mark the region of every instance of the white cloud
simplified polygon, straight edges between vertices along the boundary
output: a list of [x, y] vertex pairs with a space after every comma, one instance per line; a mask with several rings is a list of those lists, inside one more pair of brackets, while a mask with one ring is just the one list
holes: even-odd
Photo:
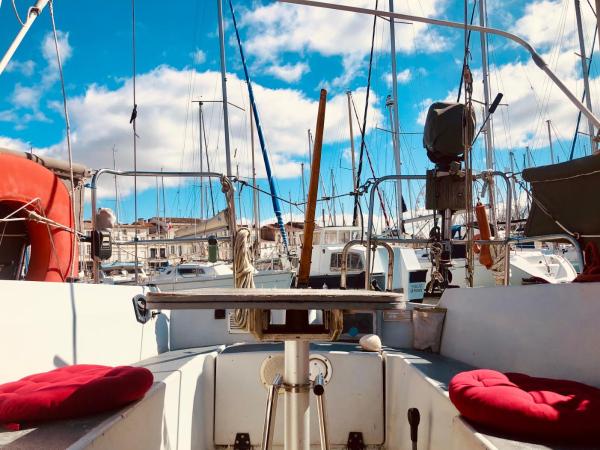
[[[409, 82], [412, 78], [412, 74], [411, 70], [407, 68], [397, 73], [397, 82], [400, 84], [405, 84]], [[388, 86], [392, 86], [392, 77], [391, 73], [385, 73], [384, 78]]]
[[40, 87], [34, 87], [24, 86], [17, 82], [14, 89], [11, 97], [11, 101], [15, 107], [20, 108], [24, 108], [36, 110], [39, 108], [40, 92]]
[[[575, 14], [572, 1], [552, 0], [539, 0], [529, 3], [525, 8], [524, 15], [515, 22], [512, 31], [522, 36], [538, 49], [545, 50], [560, 42], [564, 48], [578, 48]], [[581, 10], [584, 30], [593, 30], [595, 26], [595, 18], [590, 8], [582, 1]], [[588, 52], [593, 31], [587, 35]]]
[[287, 82], [292, 83], [296, 82], [300, 80], [302, 76], [310, 70], [308, 64], [301, 62], [294, 64], [276, 65], [272, 65], [266, 68], [265, 72], [277, 78]]
[[191, 56], [195, 64], [198, 65], [203, 64], [206, 60], [206, 54], [203, 50], [199, 49], [196, 49], [195, 51], [191, 53]]
[[[41, 73], [41, 79], [35, 84], [29, 86], [18, 83], [15, 86], [12, 94], [10, 100], [15, 109], [26, 110], [31, 111], [21, 115], [15, 122], [15, 129], [22, 129], [26, 127], [29, 122], [36, 121], [48, 122], [50, 120], [46, 116], [40, 109], [40, 101], [44, 93], [53, 86], [59, 77], [58, 66], [56, 55], [56, 50], [53, 33], [49, 32], [45, 36], [42, 42], [41, 51], [46, 64]], [[72, 54], [72, 48], [69, 42], [69, 36], [67, 32], [57, 31], [57, 38], [58, 46], [61, 57], [61, 61], [63, 65], [69, 60]], [[18, 70], [24, 74], [35, 69], [35, 64], [32, 60], [23, 62], [13, 62], [13, 70]], [[14, 116], [14, 111], [6, 111], [2, 113], [4, 117]]]
[[[372, 27], [373, 20], [371, 16], [332, 10], [278, 3], [274, 3], [256, 8], [243, 14], [241, 22], [243, 27], [247, 27], [248, 38], [246, 44], [247, 52], [263, 63], [278, 61], [282, 54], [288, 52], [303, 53], [308, 51], [317, 52], [326, 57], [342, 56], [343, 74], [332, 82], [333, 86], [346, 86], [357, 72], [370, 50]], [[449, 42], [425, 24], [414, 23], [409, 25], [399, 25], [396, 31], [396, 48], [399, 53], [438, 52], [448, 48]], [[418, 11], [414, 11], [415, 6], [408, 0], [396, 1], [395, 10], [399, 12], [412, 13], [427, 16], [439, 15], [446, 4], [446, 0], [429, 0], [421, 1]], [[346, 0], [353, 6], [372, 8], [374, 3], [370, 0]], [[389, 33], [382, 33], [383, 41], [378, 48], [385, 49], [389, 47]], [[387, 27], [386, 22], [378, 20], [378, 28]]]
[[[57, 67], [56, 52], [54, 37], [52, 32], [48, 32], [45, 36], [42, 43], [42, 54], [48, 65], [55, 67]], [[57, 39], [59, 51], [61, 58], [61, 62], [64, 64], [72, 55], [72, 48], [69, 42], [69, 33], [57, 30]]]
[[[137, 131], [138, 135], [138, 170], [200, 170], [197, 140], [197, 110], [191, 106], [190, 100], [199, 98], [202, 94], [213, 91], [220, 79], [220, 74], [214, 71], [198, 72], [161, 66], [136, 78], [138, 105]], [[98, 85], [91, 85], [83, 95], [69, 100], [72, 129], [74, 160], [93, 168], [112, 167], [112, 145], [118, 149], [118, 168], [124, 170], [133, 169], [132, 132], [129, 120], [131, 109], [131, 80], [127, 79], [114, 91]], [[309, 97], [295, 89], [273, 89], [254, 84], [255, 95], [274, 172], [277, 178], [288, 178], [300, 176], [300, 161], [306, 158], [306, 130], [315, 126], [318, 103], [318, 96]], [[231, 103], [247, 107], [245, 112], [230, 108], [231, 149], [238, 149], [232, 163], [234, 174], [238, 164], [240, 176], [246, 177], [250, 175], [251, 159], [249, 140], [249, 123], [245, 82], [229, 73], [228, 82]], [[211, 170], [225, 173], [225, 157], [221, 105], [205, 103], [204, 114]], [[324, 142], [331, 143], [344, 139], [337, 130], [347, 127], [347, 101], [345, 93], [329, 97], [327, 105]], [[64, 141], [43, 150], [50, 155], [62, 158], [66, 157], [66, 146]], [[382, 120], [382, 115], [375, 107], [378, 98], [372, 94], [370, 98], [372, 124]], [[366, 89], [356, 89], [353, 94], [357, 107], [363, 108]], [[259, 177], [265, 177], [258, 141], [256, 139], [257, 169]], [[131, 182], [123, 182], [119, 188], [124, 195], [131, 191]], [[112, 188], [107, 177], [106, 186], [100, 186], [100, 194], [108, 195]], [[139, 184], [140, 190], [153, 186], [154, 181], [141, 180]], [[194, 79], [193, 92], [189, 92], [190, 78]], [[176, 182], [164, 180], [166, 184]]]
[[22, 76], [28, 77], [32, 75], [35, 69], [35, 62], [32, 60], [21, 61], [13, 60], [7, 65], [6, 70], [8, 72], [19, 72]]
[[[49, 32], [45, 36], [42, 43], [42, 54], [47, 65], [42, 76], [42, 82], [45, 86], [49, 86], [58, 80], [59, 75], [57, 58], [56, 54], [56, 50], [53, 33]], [[69, 33], [63, 32], [57, 29], [57, 41], [62, 65], [64, 66], [71, 56], [73, 51], [69, 41]]]
[[430, 98], [425, 98], [427, 99], [422, 100], [418, 106], [420, 111], [419, 112], [417, 118], [417, 124], [424, 126], [429, 108], [432, 103], [434, 103], [434, 100]]

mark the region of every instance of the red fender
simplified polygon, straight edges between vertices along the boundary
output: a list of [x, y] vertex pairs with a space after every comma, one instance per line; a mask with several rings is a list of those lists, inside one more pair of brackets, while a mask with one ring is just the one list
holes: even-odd
[[[74, 216], [69, 193], [67, 188], [54, 173], [41, 165], [25, 158], [7, 154], [0, 154], [0, 202], [8, 202], [18, 208], [39, 197], [39, 201], [29, 204], [26, 209], [33, 210], [43, 216], [74, 230]], [[77, 276], [78, 249], [74, 242], [75, 236], [71, 232], [53, 227], [43, 223], [32, 221], [27, 221], [26, 226], [31, 248], [31, 253], [28, 270], [25, 279], [31, 281], [53, 281], [64, 282], [70, 275], [71, 267], [74, 263], [73, 276]]]

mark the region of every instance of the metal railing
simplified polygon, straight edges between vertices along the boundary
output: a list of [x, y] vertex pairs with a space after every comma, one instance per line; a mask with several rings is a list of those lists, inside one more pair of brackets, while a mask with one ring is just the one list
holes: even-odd
[[[506, 184], [507, 189], [506, 196], [506, 231], [504, 239], [494, 240], [474, 240], [470, 243], [496, 245], [503, 245], [505, 250], [504, 273], [504, 284], [508, 286], [510, 275], [510, 258], [509, 245], [511, 241], [510, 234], [512, 215], [512, 194], [511, 190], [510, 177], [503, 172], [495, 171], [487, 171], [477, 174], [473, 174], [473, 180], [483, 179], [493, 176], [497, 176], [503, 178]], [[373, 238], [374, 196], [378, 186], [383, 182], [391, 180], [427, 180], [427, 175], [390, 175], [375, 179], [370, 188], [369, 211], [367, 229], [367, 248], [371, 248], [372, 241], [376, 240], [379, 243], [427, 244], [431, 243], [431, 239], [426, 239], [378, 237]], [[371, 268], [371, 253], [369, 250], [366, 255], [366, 266], [365, 288], [370, 290]], [[454, 239], [444, 240], [450, 244], [469, 244], [468, 240], [461, 239], [457, 240]]]
[[[348, 253], [351, 247], [358, 245], [362, 245], [366, 247], [366, 252], [370, 253], [371, 249], [364, 240], [352, 240], [346, 243], [342, 251], [341, 258], [342, 258], [340, 272], [340, 289], [346, 289], [346, 282], [348, 269], [347, 264]], [[393, 248], [386, 242], [378, 240], [372, 240], [372, 246], [382, 245], [388, 252], [388, 266], [385, 290], [391, 292], [393, 288], [394, 258]], [[370, 289], [369, 278], [367, 274], [371, 272], [365, 271], [365, 282], [366, 284], [365, 289]]]
[[[236, 221], [234, 203], [234, 188], [230, 179], [222, 174], [214, 172], [183, 172], [161, 171], [120, 171], [106, 168], [97, 170], [92, 177], [90, 185], [91, 192], [92, 226], [92, 231], [97, 229], [96, 217], [97, 207], [97, 189], [98, 181], [102, 175], [106, 174], [110, 175], [128, 177], [150, 177], [183, 178], [217, 178], [221, 183], [223, 191], [227, 199], [227, 204], [233, 206], [228, 209], [228, 222], [230, 226], [230, 237], [226, 238], [231, 241], [232, 258], [234, 253], [235, 227]], [[184, 239], [140, 240], [136, 236], [131, 243], [136, 246], [141, 243], [171, 243], [184, 242]], [[93, 256], [93, 282], [99, 283], [99, 272], [100, 260], [95, 256]], [[189, 238], [185, 240], [203, 241], [207, 239], [202, 237], [200, 238]], [[125, 242], [120, 242], [116, 245], [125, 245]], [[135, 264], [137, 268], [138, 262], [136, 257]]]

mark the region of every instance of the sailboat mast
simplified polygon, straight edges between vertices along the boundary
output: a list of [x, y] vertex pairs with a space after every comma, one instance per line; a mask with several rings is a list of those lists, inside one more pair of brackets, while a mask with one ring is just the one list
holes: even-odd
[[260, 215], [258, 205], [258, 195], [256, 178], [255, 155], [254, 126], [254, 121], [252, 111], [250, 108], [250, 123], [251, 145], [252, 172], [253, 192], [253, 213], [254, 217], [255, 239], [256, 245], [255, 256], [260, 258]]
[[550, 155], [551, 163], [553, 164], [555, 163], [553, 147], [553, 144], [551, 132], [551, 120], [547, 120], [547, 126], [549, 143]]
[[[115, 202], [116, 227], [117, 235], [119, 235], [119, 206], [118, 185], [117, 180], [117, 176], [115, 173], [114, 178]], [[112, 155], [113, 153], [113, 170], [116, 171], [116, 148], [113, 144]], [[121, 246], [119, 245], [117, 246], [118, 252], [118, 260], [121, 261]]]
[[353, 129], [353, 125], [351, 107], [351, 91], [347, 91], [348, 114], [349, 124], [350, 141], [351, 151], [351, 164], [352, 170], [353, 188], [353, 192], [357, 187], [356, 171], [355, 158], [355, 151]]
[[[581, 65], [584, 84], [584, 89], [586, 93], [586, 107], [592, 112], [591, 95], [589, 83], [588, 64], [587, 60], [581, 15], [580, 0], [574, 0], [577, 25], [580, 50]], [[591, 120], [588, 117], [588, 129], [591, 153], [593, 154], [597, 152], [597, 146], [596, 148], [594, 126]]]
[[[394, 158], [396, 175], [401, 175], [401, 162], [399, 138], [399, 125], [398, 102], [397, 71], [395, 41], [395, 19], [390, 17], [390, 44], [392, 76], [392, 97], [391, 102], [392, 128]], [[398, 236], [401, 235], [403, 228], [402, 190], [402, 180], [396, 180], [396, 205], [398, 229]], [[389, 9], [392, 14], [394, 11], [394, 0], [389, 0]]]
[[[513, 200], [514, 207], [515, 211], [514, 213], [516, 219], [520, 219], [519, 200], [517, 196], [516, 185], [515, 177], [511, 177], [511, 185]], [[515, 157], [513, 151], [509, 151], [510, 166], [510, 170], [513, 175], [515, 172], [515, 164], [516, 166]]]
[[337, 214], [336, 210], [335, 197], [335, 185], [333, 169], [330, 169], [331, 187], [332, 209], [332, 218], [333, 226], [337, 226], [336, 214]]
[[312, 166], [312, 138], [311, 131], [309, 128], [307, 131], [308, 146], [309, 166]]
[[231, 0], [228, 1], [239, 50], [241, 60], [247, 85], [251, 108], [254, 115], [255, 122], [260, 145], [270, 190], [272, 204], [286, 253], [289, 253], [287, 234], [283, 221], [281, 208], [277, 191], [272, 173], [268, 152], [264, 136], [260, 122], [260, 119], [254, 96], [252, 84], [249, 74], [238, 28], [235, 14]]
[[[202, 114], [203, 114], [202, 110], [203, 102], [199, 100], [198, 104], [199, 108], [199, 117], [198, 115], [199, 122], [199, 143], [200, 165], [200, 172], [203, 172], [203, 131], [202, 127], [203, 119]], [[201, 175], [200, 180], [200, 218], [204, 218], [204, 197], [203, 182], [203, 178]]]
[[[488, 41], [486, 32], [480, 32], [480, 39], [482, 62], [482, 68], [484, 95], [484, 118], [488, 118], [485, 131], [484, 129], [486, 156], [486, 167], [488, 171], [493, 171], [495, 166], [494, 159], [493, 134], [493, 117], [489, 115], [490, 100], [489, 73], [488, 50]], [[490, 209], [490, 218], [493, 229], [496, 229], [497, 225], [495, 205], [495, 185], [494, 181], [491, 177], [488, 181]], [[481, 27], [487, 27], [487, 15], [486, 0], [479, 0], [479, 21]]]
[[[217, 0], [218, 18], [219, 43], [220, 49], [220, 58], [222, 93], [222, 98], [226, 159], [226, 174], [228, 178], [232, 176], [229, 128], [228, 105], [226, 67], [226, 62], [224, 36], [224, 23], [222, 7], [222, 0]], [[235, 207], [235, 195], [229, 196], [231, 204], [228, 207], [230, 220], [229, 220], [231, 243], [230, 241], [231, 251], [231, 257], [233, 261], [234, 274], [236, 273], [235, 254], [235, 237], [237, 230]]]
[[232, 176], [231, 158], [230, 149], [230, 139], [229, 128], [228, 107], [227, 85], [226, 66], [225, 44], [224, 35], [224, 23], [222, 7], [222, 0], [217, 0], [218, 12], [218, 28], [219, 36], [220, 56], [221, 78], [223, 102], [222, 101], [223, 112], [225, 144], [226, 156], [226, 173], [228, 177]]

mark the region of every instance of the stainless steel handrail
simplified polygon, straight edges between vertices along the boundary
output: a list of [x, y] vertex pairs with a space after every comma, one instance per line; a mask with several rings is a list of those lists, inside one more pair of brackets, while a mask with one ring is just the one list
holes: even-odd
[[[510, 277], [510, 254], [509, 250], [510, 238], [510, 232], [512, 216], [512, 195], [510, 181], [510, 177], [503, 172], [495, 171], [485, 171], [473, 176], [473, 180], [485, 178], [492, 176], [498, 176], [503, 178], [507, 186], [506, 199], [506, 227], [507, 233], [504, 239], [500, 240], [475, 240], [472, 242], [496, 245], [504, 245], [505, 251], [504, 284], [508, 286]], [[373, 231], [374, 197], [376, 189], [382, 182], [392, 180], [426, 180], [428, 176], [422, 175], [388, 175], [375, 179], [370, 187], [369, 210], [367, 229], [367, 245], [370, 249], [372, 239], [374, 239], [372, 235]], [[397, 243], [430, 243], [430, 240], [422, 239], [386, 238], [375, 238], [378, 242]], [[367, 264], [365, 281], [367, 288], [370, 284], [371, 272], [370, 270], [371, 258], [370, 252], [367, 252], [366, 260]], [[449, 243], [466, 243], [469, 241], [461, 240], [450, 240]]]
[[272, 447], [272, 443], [274, 432], [274, 428], [276, 417], [276, 413], [279, 390], [282, 386], [283, 382], [283, 377], [279, 374], [275, 375], [272, 385], [269, 386], [265, 417], [261, 446], [261, 450], [270, 450]]
[[[96, 230], [97, 190], [98, 180], [102, 175], [107, 174], [116, 176], [135, 177], [155, 177], [178, 178], [218, 178], [222, 186], [222, 190], [225, 194], [230, 205], [234, 205], [234, 188], [230, 179], [222, 174], [214, 172], [199, 172], [187, 171], [183, 172], [167, 171], [121, 171], [105, 168], [94, 171], [90, 184], [91, 193], [92, 225], [92, 230]], [[229, 208], [229, 223], [234, 225], [234, 229], [230, 230], [231, 250], [233, 255], [234, 250], [236, 217], [234, 208]], [[93, 265], [92, 269], [94, 282], [99, 283], [99, 259], [93, 255]], [[135, 239], [132, 244], [136, 245], [139, 244], [140, 240]], [[177, 242], [177, 240], [173, 240], [170, 242]], [[154, 243], [159, 243], [155, 239]]]
[[316, 397], [319, 427], [321, 450], [330, 450], [327, 427], [327, 421], [325, 401], [325, 388], [324, 390], [325, 383], [323, 374], [319, 373], [315, 379], [313, 390]]
[[[348, 269], [347, 266], [347, 257], [350, 248], [356, 245], [362, 245], [366, 247], [366, 252], [370, 253], [371, 249], [366, 245], [366, 241], [362, 240], [352, 240], [346, 243], [342, 251], [341, 258], [342, 258], [340, 270], [340, 289], [346, 289], [346, 282]], [[386, 242], [383, 242], [378, 239], [371, 242], [376, 245], [381, 245], [387, 249], [388, 253], [388, 268], [386, 278], [386, 285], [385, 289], [388, 291], [393, 291], [393, 282], [394, 260], [393, 248]], [[366, 281], [365, 289], [370, 289], [369, 279], [367, 276], [367, 272], [365, 269], [365, 283]]]

